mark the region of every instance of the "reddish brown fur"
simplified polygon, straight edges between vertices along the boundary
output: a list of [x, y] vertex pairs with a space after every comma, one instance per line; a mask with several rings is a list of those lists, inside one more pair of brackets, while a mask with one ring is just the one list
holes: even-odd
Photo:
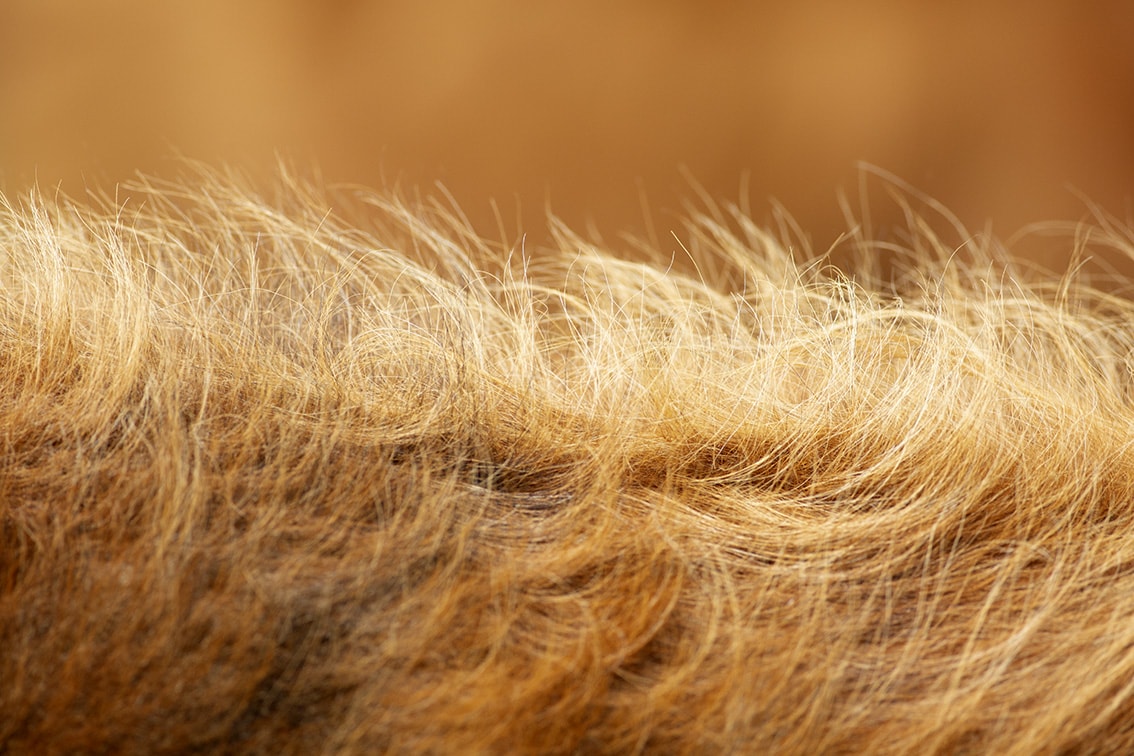
[[[450, 218], [363, 196], [371, 211], [365, 227], [342, 222], [319, 195], [288, 181], [273, 202], [207, 174], [184, 183], [143, 186], [125, 208], [24, 197], [0, 209], [0, 741], [9, 752], [874, 752], [878, 753], [1128, 751], [1134, 748], [1134, 305], [1074, 279], [1027, 278], [998, 262], [992, 242], [968, 241], [963, 259], [916, 221], [906, 250], [913, 269], [893, 284], [804, 265], [741, 217], [697, 217], [680, 235], [706, 281], [653, 264], [627, 263], [559, 229], [558, 246], [527, 257], [495, 251]], [[1130, 233], [1104, 223], [1094, 237], [1129, 254]]]

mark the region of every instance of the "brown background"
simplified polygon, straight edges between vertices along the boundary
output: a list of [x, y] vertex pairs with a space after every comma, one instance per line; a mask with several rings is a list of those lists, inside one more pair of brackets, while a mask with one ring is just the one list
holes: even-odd
[[[98, 0], [5, 0], [0, 5], [0, 184], [11, 193], [36, 181], [79, 195], [90, 186], [107, 187], [139, 170], [168, 174], [171, 150], [264, 175], [280, 153], [307, 171], [318, 165], [325, 180], [426, 188], [442, 181], [482, 231], [497, 234], [489, 199], [500, 202], [510, 223], [540, 235], [545, 203], [574, 227], [592, 223], [606, 235], [643, 229], [642, 192], [663, 235], [677, 224], [672, 214], [689, 190], [682, 167], [719, 199], [740, 200], [745, 176], [754, 216], [764, 221], [774, 196], [808, 229], [816, 246], [825, 247], [845, 225], [835, 195], [840, 188], [856, 194], [858, 160], [877, 165], [939, 198], [975, 229], [990, 220], [1002, 237], [1035, 220], [1083, 218], [1083, 194], [1117, 215], [1129, 217], [1134, 193], [1134, 2], [843, 2], [749, 3], [660, 0], [625, 2], [502, 0], [370, 3], [348, 0]], [[874, 230], [882, 235], [897, 213], [878, 202]]]

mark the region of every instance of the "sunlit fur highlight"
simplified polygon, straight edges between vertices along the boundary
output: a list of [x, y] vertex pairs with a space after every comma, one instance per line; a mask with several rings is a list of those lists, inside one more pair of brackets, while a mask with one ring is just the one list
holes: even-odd
[[[653, 250], [656, 262], [629, 262], [558, 227], [548, 249], [483, 242], [452, 214], [364, 193], [325, 195], [285, 176], [268, 196], [205, 171], [177, 183], [142, 182], [126, 200], [76, 202], [39, 194], [8, 197], [0, 212], [0, 750], [15, 752], [786, 753], [1131, 752], [1134, 738], [1134, 304], [1076, 277], [1029, 274], [981, 236], [944, 239], [919, 219], [887, 245], [850, 235], [862, 263], [842, 273], [722, 209], [695, 215]], [[1131, 233], [1102, 219], [1067, 242], [1069, 256], [1093, 243], [1129, 255]]]

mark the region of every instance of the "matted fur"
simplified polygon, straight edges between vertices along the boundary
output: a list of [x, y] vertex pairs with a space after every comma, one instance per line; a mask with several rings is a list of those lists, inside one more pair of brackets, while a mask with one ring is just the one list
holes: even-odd
[[[662, 264], [624, 262], [559, 228], [552, 250], [495, 250], [451, 217], [361, 195], [363, 227], [340, 220], [320, 195], [286, 180], [271, 201], [207, 172], [179, 184], [142, 184], [127, 203], [10, 197], [0, 213], [0, 742], [10, 752], [847, 752], [877, 753], [1131, 751], [1134, 737], [1134, 305], [1078, 280], [1017, 275], [986, 240], [941, 241], [915, 219], [893, 285], [860, 270], [853, 279], [815, 261], [804, 265], [741, 215], [695, 217], [678, 235], [703, 274], [683, 275]], [[1101, 242], [1129, 253], [1130, 235], [1105, 223], [1092, 231]], [[865, 255], [896, 251], [858, 239]]]

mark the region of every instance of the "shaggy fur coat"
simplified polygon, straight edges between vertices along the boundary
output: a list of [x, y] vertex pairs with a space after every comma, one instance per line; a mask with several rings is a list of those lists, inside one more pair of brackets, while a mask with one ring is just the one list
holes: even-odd
[[[843, 272], [758, 228], [741, 213], [709, 207], [638, 263], [556, 227], [548, 248], [497, 247], [475, 236], [455, 214], [357, 193], [347, 222], [325, 195], [285, 176], [271, 196], [202, 172], [179, 183], [141, 182], [127, 201], [18, 196], [0, 202], [0, 751], [15, 753], [722, 753], [1130, 752], [1134, 747], [1134, 303], [1075, 274], [1048, 277], [1019, 267], [992, 241], [955, 232], [948, 239], [914, 216], [906, 233], [885, 244], [851, 234], [860, 262]], [[1093, 244], [1134, 255], [1131, 232], [1102, 218], [1067, 243], [1069, 255]]]

